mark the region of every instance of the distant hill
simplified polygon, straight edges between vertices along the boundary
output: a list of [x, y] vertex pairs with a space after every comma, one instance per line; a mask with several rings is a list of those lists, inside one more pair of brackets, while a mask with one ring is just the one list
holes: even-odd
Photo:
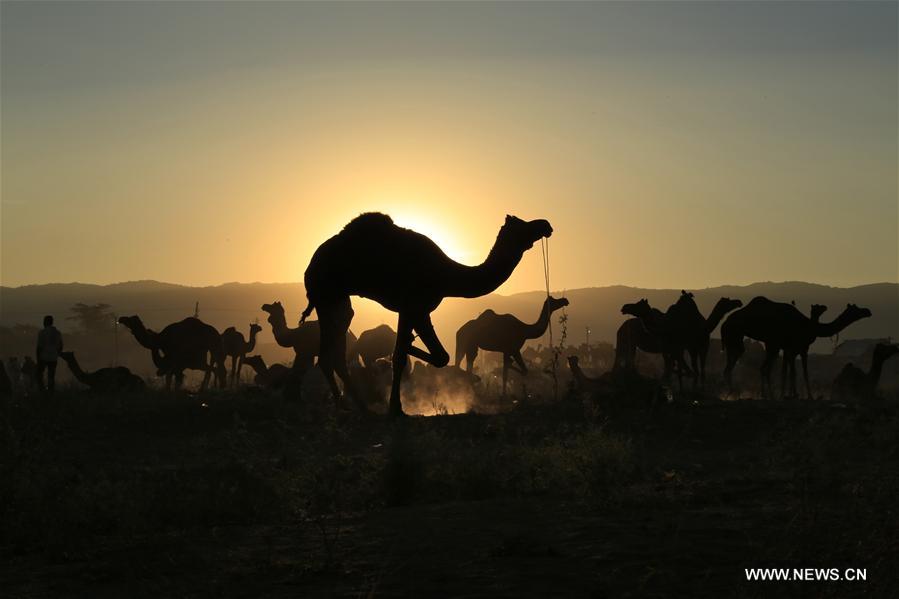
[[[72, 325], [64, 319], [73, 303], [108, 303], [117, 314], [139, 314], [150, 327], [157, 328], [192, 314], [197, 301], [201, 318], [220, 329], [233, 325], [245, 331], [256, 318], [265, 326], [259, 343], [272, 343], [272, 337], [260, 305], [280, 299], [288, 310], [288, 322], [295, 323], [306, 302], [303, 286], [298, 283], [232, 283], [208, 287], [191, 287], [151, 281], [136, 281], [103, 286], [77, 283], [0, 287], [0, 325], [9, 326], [18, 323], [39, 324], [43, 314], [54, 314], [63, 330]], [[707, 314], [719, 297], [725, 296], [745, 301], [760, 295], [779, 301], [793, 301], [805, 313], [813, 302], [830, 306], [822, 320], [832, 320], [849, 302], [872, 309], [873, 317], [850, 326], [841, 339], [885, 337], [899, 338], [899, 283], [882, 283], [846, 288], [839, 288], [802, 282], [763, 283], [741, 286], [725, 286], [692, 291], [701, 310]], [[569, 300], [567, 334], [570, 343], [583, 343], [587, 324], [591, 329], [591, 341], [614, 341], [616, 329], [624, 319], [620, 312], [620, 305], [646, 297], [653, 306], [664, 309], [677, 299], [680, 290], [611, 286], [567, 290]], [[510, 312], [527, 321], [535, 320], [544, 296], [542, 291], [504, 295], [494, 294], [473, 300], [447, 299], [435, 313], [433, 322], [448, 349], [453, 352], [455, 332], [460, 325], [489, 307], [499, 312]], [[355, 333], [385, 322], [395, 327], [395, 316], [369, 301], [353, 298], [356, 315], [352, 328]], [[829, 352], [832, 347], [830, 340], [820, 340], [815, 349]]]

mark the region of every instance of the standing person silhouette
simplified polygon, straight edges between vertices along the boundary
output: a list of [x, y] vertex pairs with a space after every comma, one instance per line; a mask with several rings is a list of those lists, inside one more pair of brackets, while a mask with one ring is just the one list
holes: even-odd
[[[54, 318], [48, 314], [43, 320], [44, 328], [38, 333], [36, 353], [37, 362], [36, 373], [36, 380], [38, 387], [42, 394], [52, 396], [55, 390], [55, 373], [58, 359], [63, 347], [62, 335], [53, 325]], [[47, 369], [47, 385], [45, 389], [43, 381], [43, 371]]]

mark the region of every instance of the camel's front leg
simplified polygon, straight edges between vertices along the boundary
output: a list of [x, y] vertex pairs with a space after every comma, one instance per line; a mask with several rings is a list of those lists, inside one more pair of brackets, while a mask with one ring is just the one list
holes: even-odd
[[527, 375], [528, 369], [519, 350], [511, 355], [517, 366], [511, 365], [510, 366], [519, 372], [523, 376]]
[[412, 332], [412, 326], [408, 318], [404, 315], [400, 314], [398, 319], [396, 343], [392, 361], [392, 381], [391, 392], [389, 402], [389, 414], [392, 418], [404, 415], [401, 402], [400, 391], [402, 376], [407, 364], [409, 351], [411, 347], [413, 337]]

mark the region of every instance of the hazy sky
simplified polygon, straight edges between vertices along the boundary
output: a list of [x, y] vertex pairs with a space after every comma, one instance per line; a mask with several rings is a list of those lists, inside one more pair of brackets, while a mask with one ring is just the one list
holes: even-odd
[[[506, 213], [550, 220], [556, 231], [550, 243], [553, 289], [612, 284], [686, 288], [767, 280], [803, 280], [840, 285], [897, 280], [897, 135], [897, 2], [547, 3], [2, 2], [0, 121], [2, 160], [2, 285], [76, 281], [104, 283], [147, 278], [186, 284], [215, 284], [228, 281], [299, 281], [314, 248], [362, 210], [386, 210], [400, 223], [429, 233], [456, 259], [475, 264], [484, 258]], [[500, 293], [543, 288], [540, 248], [532, 250]]]

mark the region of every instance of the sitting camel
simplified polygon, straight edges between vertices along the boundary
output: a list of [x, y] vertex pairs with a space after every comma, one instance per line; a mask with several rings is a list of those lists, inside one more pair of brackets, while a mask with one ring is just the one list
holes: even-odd
[[249, 334], [249, 341], [234, 327], [228, 327], [222, 334], [222, 344], [225, 357], [231, 357], [231, 370], [230, 381], [232, 386], [236, 385], [237, 381], [244, 357], [255, 348], [257, 334], [262, 330], [262, 327], [254, 323], [250, 325]]
[[683, 294], [678, 302], [670, 307], [666, 313], [650, 306], [645, 298], [635, 303], [625, 304], [620, 311], [624, 314], [631, 315], [641, 320], [647, 331], [659, 341], [664, 363], [663, 381], [669, 380], [672, 370], [676, 369], [680, 389], [682, 385], [682, 376], [684, 372], [690, 373], [683, 359], [683, 354], [686, 343], [684, 331], [686, 327], [677, 319], [683, 312], [677, 307], [680, 303], [693, 300]]
[[[350, 295], [370, 298], [390, 310], [398, 313], [397, 340], [392, 361], [393, 373], [389, 406], [389, 413], [395, 417], [403, 414], [400, 396], [400, 385], [409, 355], [439, 367], [445, 366], [450, 360], [434, 329], [430, 314], [447, 297], [478, 297], [490, 293], [508, 279], [526, 251], [538, 240], [551, 235], [553, 229], [546, 220], [524, 221], [512, 216], [507, 217], [486, 260], [480, 266], [467, 266], [453, 261], [429, 238], [419, 233], [396, 226], [388, 215], [378, 213], [366, 213], [355, 218], [339, 233], [326, 241], [316, 250], [305, 273], [305, 284], [309, 304], [303, 312], [303, 321], [316, 309], [321, 325], [321, 356], [319, 362], [336, 401], [341, 396], [333, 373], [338, 373], [350, 393], [360, 403], [347, 370], [345, 334], [353, 317]], [[427, 351], [413, 345], [413, 331], [417, 333]]]
[[872, 400], [876, 398], [877, 385], [881, 376], [884, 362], [891, 357], [899, 353], [899, 344], [891, 344], [879, 343], [875, 347], [870, 368], [867, 374], [851, 363], [845, 365], [833, 382], [831, 394], [831, 399], [843, 401], [860, 400]]
[[383, 358], [389, 358], [396, 344], [396, 333], [388, 324], [382, 324], [377, 327], [365, 331], [360, 334], [355, 344], [351, 349], [352, 353], [360, 357], [364, 366], [369, 367], [373, 366], [378, 359]]
[[579, 365], [579, 358], [576, 356], [568, 356], [568, 362], [569, 368], [572, 374], [574, 383], [575, 390], [579, 392], [592, 392], [608, 390], [608, 384], [600, 379], [588, 377], [585, 375]]
[[246, 356], [243, 360], [243, 364], [250, 366], [256, 373], [254, 380], [255, 384], [268, 389], [276, 390], [284, 387], [288, 382], [292, 374], [291, 369], [281, 364], [274, 364], [269, 367], [267, 367], [263, 358], [257, 354], [252, 356]]
[[756, 297], [744, 307], [732, 313], [722, 325], [722, 343], [727, 355], [727, 362], [724, 373], [728, 386], [732, 388], [732, 371], [745, 350], [743, 339], [749, 337], [765, 344], [766, 357], [760, 369], [763, 397], [773, 397], [770, 376], [772, 364], [782, 349], [788, 361], [798, 355], [802, 358], [803, 373], [808, 397], [812, 397], [807, 367], [808, 348], [816, 338], [834, 336], [854, 322], [871, 316], [870, 310], [851, 304], [835, 319], [829, 323], [816, 322], [803, 314], [793, 304], [776, 302], [763, 297]]
[[503, 353], [502, 395], [506, 394], [508, 372], [510, 368], [525, 376], [528, 370], [520, 351], [526, 340], [540, 338], [545, 334], [553, 312], [569, 305], [569, 301], [565, 298], [558, 299], [548, 296], [544, 302], [538, 319], [533, 324], [527, 324], [510, 314], [498, 314], [489, 309], [480, 314], [477, 318], [462, 325], [458, 330], [456, 336], [456, 346], [455, 367], [459, 366], [464, 356], [466, 360], [466, 370], [470, 372], [480, 349]]
[[88, 386], [93, 391], [100, 392], [141, 391], [146, 388], [144, 381], [138, 376], [134, 374], [127, 368], [122, 366], [102, 368], [92, 372], [84, 372], [77, 361], [73, 352], [68, 351], [58, 354], [67, 364], [74, 377], [81, 383]]
[[208, 385], [210, 376], [214, 372], [218, 388], [224, 388], [226, 376], [224, 353], [221, 336], [215, 328], [194, 317], [190, 317], [167, 326], [158, 333], [145, 328], [139, 316], [124, 316], [119, 318], [119, 322], [131, 331], [138, 343], [150, 349], [158, 374], [165, 377], [167, 390], [171, 389], [171, 383], [173, 376], [177, 387], [182, 386], [184, 369], [192, 369], [204, 371], [204, 377], [199, 390], [204, 391]]
[[[315, 358], [320, 356], [320, 336], [319, 321], [313, 321], [303, 322], [296, 328], [287, 327], [285, 311], [281, 302], [277, 301], [270, 304], [265, 304], [260, 308], [269, 315], [267, 319], [271, 326], [276, 341], [281, 347], [292, 348], [296, 355], [292, 368], [299, 373], [305, 372], [314, 365]], [[352, 349], [356, 344], [356, 338], [351, 331], [347, 330], [345, 336], [345, 345], [348, 349], [346, 355], [347, 360], [351, 359]]]

